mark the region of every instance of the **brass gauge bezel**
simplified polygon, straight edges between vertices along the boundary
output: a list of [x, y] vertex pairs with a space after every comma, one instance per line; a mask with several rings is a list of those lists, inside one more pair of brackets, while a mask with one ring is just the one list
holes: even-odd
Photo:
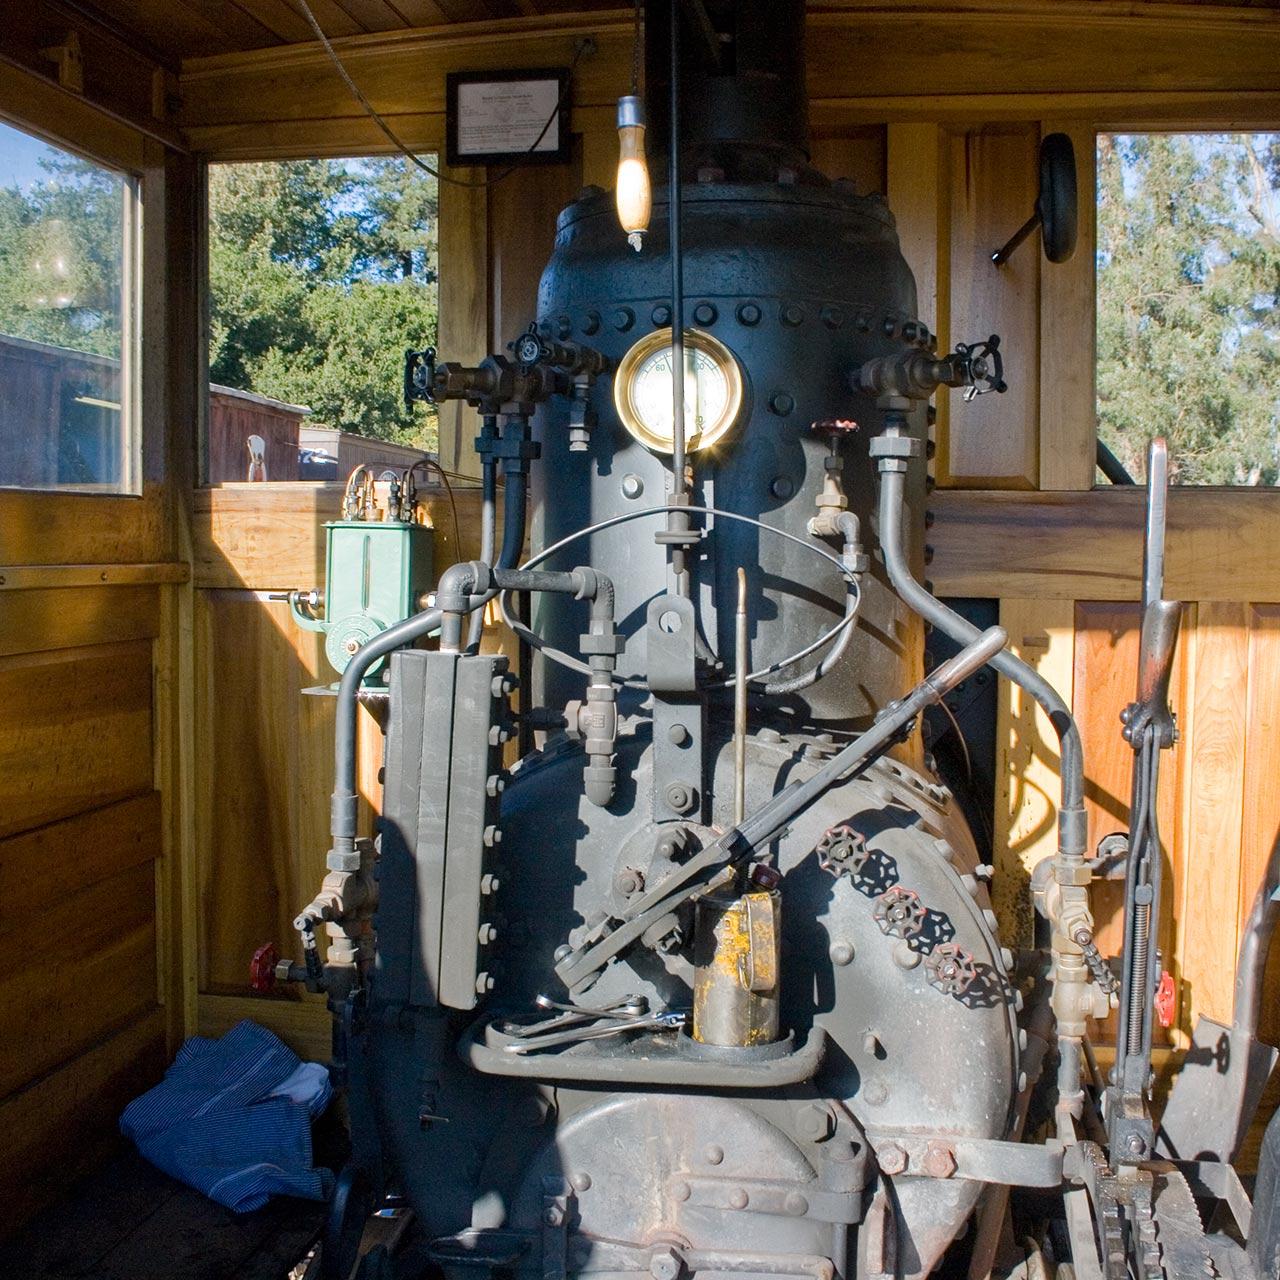
[[[654, 331], [638, 340], [627, 352], [619, 363], [614, 380], [615, 407], [624, 426], [635, 439], [653, 451], [668, 454], [673, 452], [673, 440], [659, 436], [646, 425], [636, 407], [633, 396], [635, 376], [645, 361], [658, 351], [671, 348], [673, 332], [671, 326]], [[708, 333], [695, 329], [686, 329], [684, 339], [686, 347], [711, 357], [724, 373], [728, 387], [725, 408], [716, 420], [686, 438], [686, 452], [693, 452], [713, 446], [734, 427], [741, 413], [744, 399], [744, 380], [741, 366], [736, 356], [726, 345]]]

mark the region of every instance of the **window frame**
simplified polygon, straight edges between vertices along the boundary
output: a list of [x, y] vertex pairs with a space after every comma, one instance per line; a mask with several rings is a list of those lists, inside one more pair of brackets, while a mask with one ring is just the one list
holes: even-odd
[[22, 492], [109, 498], [141, 498], [144, 486], [143, 449], [143, 298], [144, 176], [141, 163], [127, 163], [123, 155], [105, 155], [17, 115], [0, 103], [0, 124], [83, 160], [119, 177], [122, 183], [121, 320], [120, 394], [121, 472], [113, 483], [94, 484], [56, 483], [25, 485], [0, 482], [0, 493]]
[[[1098, 179], [1098, 141], [1101, 136], [1171, 135], [1184, 137], [1195, 135], [1243, 136], [1268, 133], [1280, 135], [1280, 122], [1262, 123], [1255, 121], [1234, 122], [1215, 117], [1209, 120], [1160, 122], [1139, 119], [1131, 120], [1092, 121], [1088, 128], [1090, 176], [1088, 188], [1092, 197], [1088, 212], [1093, 217], [1093, 233], [1090, 239], [1091, 256], [1092, 348], [1091, 378], [1092, 410], [1090, 440], [1095, 453], [1099, 442], [1099, 421], [1097, 383], [1098, 365], [1097, 339], [1099, 311], [1099, 275], [1097, 259]], [[1178, 484], [1171, 481], [1171, 488], [1194, 492], [1244, 493], [1259, 492], [1280, 492], [1280, 480], [1274, 485], [1224, 484]], [[1100, 469], [1095, 462], [1091, 491], [1106, 491], [1127, 486], [1109, 482], [1099, 476]]]

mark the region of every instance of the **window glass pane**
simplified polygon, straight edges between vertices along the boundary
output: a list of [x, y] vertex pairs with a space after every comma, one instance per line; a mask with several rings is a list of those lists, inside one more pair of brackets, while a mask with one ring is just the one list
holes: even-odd
[[437, 444], [435, 408], [406, 409], [402, 397], [404, 352], [435, 344], [437, 329], [437, 183], [402, 157], [213, 165], [209, 175], [210, 387], [206, 481], [343, 479], [357, 463], [400, 469]]
[[131, 179], [0, 123], [0, 486], [31, 488], [64, 488], [111, 492], [136, 492], [136, 329], [133, 294], [137, 204]]
[[1147, 440], [1158, 433], [1169, 438], [1174, 483], [1213, 485], [1277, 485], [1280, 471], [1280, 133], [1102, 135], [1098, 138], [1097, 399], [1100, 438], [1135, 478], [1142, 479]]

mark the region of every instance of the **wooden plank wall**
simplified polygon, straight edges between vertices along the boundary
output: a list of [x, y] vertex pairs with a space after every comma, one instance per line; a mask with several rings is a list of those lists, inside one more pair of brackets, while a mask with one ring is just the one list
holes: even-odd
[[[35, 548], [6, 538], [0, 574], [0, 876], [0, 939], [17, 960], [0, 978], [0, 1123], [13, 1136], [0, 1161], [0, 1194], [16, 1223], [99, 1158], [115, 1139], [116, 1119], [125, 1102], [160, 1075], [166, 1052], [166, 976], [160, 969], [165, 924], [157, 890], [166, 850], [156, 751], [155, 654], [165, 597], [177, 575], [162, 563], [96, 565], [40, 563], [82, 549], [49, 537]], [[148, 512], [142, 500], [94, 499], [96, 520], [115, 521], [116, 538], [100, 536], [99, 557], [130, 547], [148, 562], [160, 561], [164, 548], [144, 535]], [[50, 511], [75, 499], [46, 496]], [[0, 526], [13, 496], [0, 494]]]
[[156, 1081], [183, 1033], [178, 847], [182, 827], [177, 624], [188, 571], [181, 558], [180, 486], [189, 484], [191, 448], [175, 447], [172, 431], [190, 404], [178, 359], [185, 352], [183, 329], [195, 329], [195, 304], [182, 245], [188, 243], [192, 167], [110, 115], [4, 64], [0, 54], [0, 114], [140, 179], [147, 231], [142, 246], [141, 304], [147, 335], [142, 357], [141, 495], [137, 497], [0, 490], [0, 938], [11, 960], [0, 979], [0, 1122], [7, 1137], [0, 1158], [3, 1234], [97, 1163], [118, 1140], [118, 1115], [128, 1100]]

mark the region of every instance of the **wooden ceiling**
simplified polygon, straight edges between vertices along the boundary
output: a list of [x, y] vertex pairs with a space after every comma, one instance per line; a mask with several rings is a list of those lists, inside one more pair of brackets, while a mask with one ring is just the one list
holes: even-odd
[[[76, 6], [152, 51], [158, 60], [171, 64], [187, 59], [313, 41], [315, 37], [294, 0], [82, 0]], [[627, 0], [308, 0], [311, 8], [327, 36], [339, 37], [544, 14], [617, 8]]]
[[[161, 63], [173, 66], [188, 59], [312, 41], [314, 37], [294, 0], [58, 0], [65, 7], [91, 14]], [[631, 0], [308, 0], [326, 35], [337, 37], [538, 15], [625, 8]], [[1130, 0], [1133, 8], [1156, 7], [1177, 8], [1190, 4], [1254, 8], [1280, 8], [1280, 0], [1186, 0], [1174, 5], [1165, 0]], [[829, 0], [814, 7], [832, 8], [885, 7], [876, 0]], [[998, 21], [999, 17], [988, 14], [987, 21]]]

